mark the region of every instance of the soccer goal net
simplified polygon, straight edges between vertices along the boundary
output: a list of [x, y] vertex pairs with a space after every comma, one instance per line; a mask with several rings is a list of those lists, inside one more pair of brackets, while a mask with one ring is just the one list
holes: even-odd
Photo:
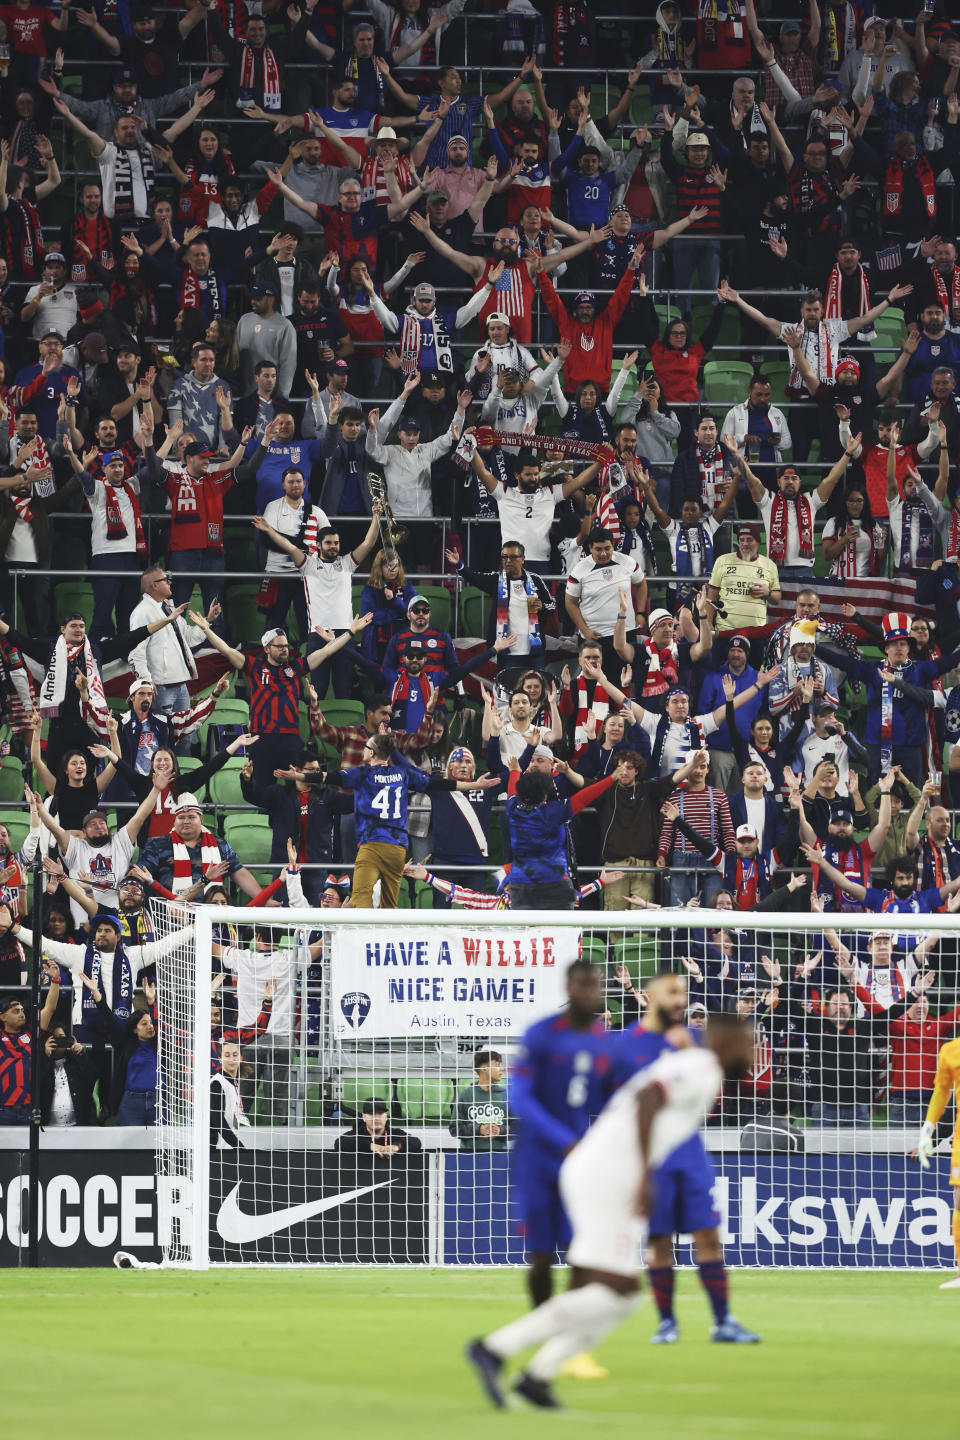
[[[564, 914], [199, 908], [189, 912], [161, 902], [153, 907], [158, 934], [182, 930], [181, 945], [158, 969], [161, 1080], [157, 1163], [165, 1209], [160, 1221], [166, 1261], [198, 1267], [216, 1263], [519, 1264], [525, 1252], [510, 1200], [510, 1144], [520, 1122], [511, 1105], [511, 1071], [526, 1026], [564, 1007], [567, 966], [581, 956], [602, 968], [609, 1044], [647, 1012], [646, 982], [657, 970], [674, 969], [688, 980], [686, 1023], [701, 1027], [712, 1010], [736, 1009], [756, 1022], [755, 1062], [749, 1077], [725, 1088], [704, 1132], [717, 1172], [716, 1197], [729, 1261], [739, 1265], [944, 1267], [952, 1257], [949, 1179], [952, 1101], [945, 1114], [932, 1167], [923, 1171], [910, 1157], [932, 1088], [939, 1046], [960, 1030], [957, 990], [960, 928], [950, 915], [763, 914], [691, 909]], [[688, 1259], [689, 1236], [677, 1237], [679, 1259]]]

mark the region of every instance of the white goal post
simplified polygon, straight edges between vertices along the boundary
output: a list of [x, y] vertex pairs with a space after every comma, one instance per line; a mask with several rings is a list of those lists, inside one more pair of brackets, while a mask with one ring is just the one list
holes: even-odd
[[[632, 1024], [644, 1002], [643, 981], [659, 968], [687, 971], [694, 1024], [705, 1008], [737, 1008], [757, 1019], [757, 1060], [752, 1077], [724, 1094], [705, 1134], [719, 1174], [717, 1191], [729, 1261], [747, 1265], [945, 1267], [951, 1258], [948, 1109], [929, 1172], [909, 1160], [929, 1091], [938, 1040], [955, 1035], [960, 922], [952, 915], [762, 913], [697, 909], [551, 912], [230, 908], [153, 903], [158, 935], [183, 929], [183, 944], [158, 967], [160, 1062], [157, 1157], [164, 1261], [196, 1268], [221, 1263], [518, 1264], [524, 1254], [510, 1200], [510, 1067], [525, 1026], [563, 1006], [567, 965], [580, 955], [603, 966], [609, 1028]], [[237, 1079], [212, 1080], [220, 1032], [243, 1067]]]

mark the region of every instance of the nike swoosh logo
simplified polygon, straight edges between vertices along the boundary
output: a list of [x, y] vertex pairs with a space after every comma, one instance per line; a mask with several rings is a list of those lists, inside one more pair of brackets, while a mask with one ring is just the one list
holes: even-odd
[[361, 1197], [393, 1183], [392, 1179], [357, 1189], [263, 1214], [252, 1215], [240, 1210], [238, 1195], [240, 1187], [239, 1182], [224, 1199], [217, 1216], [217, 1232], [224, 1241], [233, 1244], [252, 1243], [323, 1213], [350, 1203]]

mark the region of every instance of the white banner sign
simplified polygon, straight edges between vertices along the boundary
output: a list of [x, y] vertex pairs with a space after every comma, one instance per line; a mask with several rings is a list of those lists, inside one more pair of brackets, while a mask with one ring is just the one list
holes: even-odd
[[332, 1008], [336, 1038], [376, 1038], [490, 1033], [520, 1035], [533, 1021], [560, 1010], [564, 1004], [566, 969], [579, 955], [579, 932], [569, 929], [553, 931], [520, 926], [457, 932], [448, 927], [428, 928], [420, 932], [351, 926], [335, 931], [332, 960]]

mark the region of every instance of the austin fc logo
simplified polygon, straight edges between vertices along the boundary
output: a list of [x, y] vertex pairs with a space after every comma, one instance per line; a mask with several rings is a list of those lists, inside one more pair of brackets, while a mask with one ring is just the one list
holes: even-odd
[[371, 998], [367, 993], [354, 991], [344, 994], [340, 1001], [340, 1008], [349, 1026], [355, 1031], [359, 1030], [369, 1014], [371, 1007]]

